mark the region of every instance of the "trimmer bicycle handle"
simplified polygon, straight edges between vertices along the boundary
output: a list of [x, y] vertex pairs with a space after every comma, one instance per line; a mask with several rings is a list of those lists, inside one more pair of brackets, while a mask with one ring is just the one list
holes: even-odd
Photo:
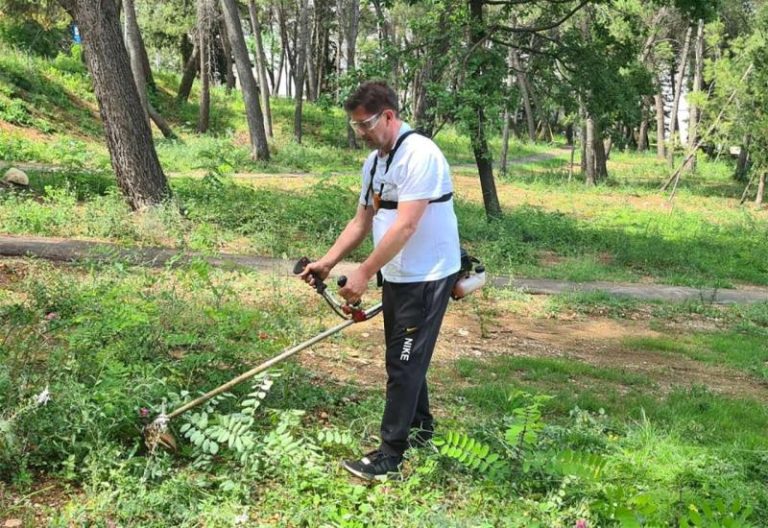
[[[371, 309], [367, 310], [363, 310], [359, 300], [353, 304], [343, 303], [339, 301], [328, 292], [327, 286], [317, 273], [312, 272], [311, 275], [314, 280], [314, 288], [324, 299], [338, 315], [344, 319], [350, 319], [359, 322], [367, 320], [378, 314], [380, 310]], [[308, 257], [304, 256], [299, 259], [294, 266], [293, 273], [297, 275], [301, 274], [312, 261]], [[347, 282], [347, 277], [344, 274], [337, 279], [337, 285], [341, 288], [345, 286]]]

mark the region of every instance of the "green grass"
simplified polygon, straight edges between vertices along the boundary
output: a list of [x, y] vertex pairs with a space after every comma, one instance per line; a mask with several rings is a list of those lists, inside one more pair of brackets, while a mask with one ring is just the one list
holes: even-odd
[[488, 363], [467, 359], [459, 361], [456, 366], [458, 376], [471, 386], [460, 391], [461, 396], [481, 413], [491, 415], [500, 415], [509, 410], [505, 402], [510, 391], [517, 389], [552, 395], [554, 399], [547, 407], [552, 416], [561, 420], [575, 407], [593, 412], [605, 411], [609, 416], [620, 417], [630, 421], [640, 419], [643, 412], [652, 421], [661, 424], [667, 432], [684, 435], [692, 442], [728, 450], [731, 446], [738, 449], [767, 450], [768, 446], [764, 433], [768, 424], [768, 408], [753, 400], [742, 400], [716, 395], [705, 388], [681, 389], [673, 390], [668, 396], [656, 397], [656, 385], [646, 376], [615, 369], [593, 367], [570, 360], [555, 361], [538, 358], [526, 358], [523, 362], [501, 358]]
[[682, 336], [655, 338], [629, 338], [623, 343], [626, 347], [640, 351], [646, 350], [663, 352], [671, 355], [678, 354], [703, 362], [727, 365], [768, 380], [768, 345], [765, 334], [751, 335], [741, 332], [731, 331], [718, 333], [702, 332]]
[[0, 118], [10, 123], [22, 126], [31, 126], [45, 133], [66, 131], [69, 123], [78, 123], [78, 130], [92, 136], [98, 135], [101, 130], [98, 120], [91, 110], [95, 102], [87, 80], [85, 66], [79, 61], [79, 50], [73, 55], [59, 55], [52, 61], [19, 51], [0, 42]]
[[[496, 372], [517, 372], [523, 381], [527, 381], [555, 386], [561, 384], [580, 383], [584, 380], [606, 381], [629, 386], [635, 385], [649, 387], [654, 385], [648, 377], [615, 369], [597, 367], [567, 359], [521, 357], [504, 357], [494, 358], [491, 369]], [[470, 360], [458, 360], [456, 366], [458, 373], [464, 377], [471, 377], [478, 365]]]
[[[199, 262], [173, 270], [148, 271], [119, 264], [58, 268], [42, 263], [20, 263], [24, 280], [4, 283], [0, 296], [0, 332], [7, 337], [0, 349], [0, 399], [3, 409], [18, 410], [46, 384], [53, 395], [50, 404], [29, 410], [7, 430], [18, 440], [1, 450], [0, 470], [13, 496], [30, 492], [41, 471], [52, 482], [68, 482], [76, 492], [62, 491], [69, 503], [52, 513], [52, 525], [93, 524], [108, 518], [127, 526], [192, 526], [204, 519], [211, 525], [227, 525], [243, 514], [253, 523], [292, 525], [321, 521], [353, 524], [365, 518], [370, 526], [384, 526], [403, 511], [426, 526], [502, 525], [510, 519], [532, 519], [520, 526], [572, 525], [578, 517], [606, 527], [608, 503], [633, 503], [644, 493], [653, 493], [655, 507], [644, 514], [658, 525], [674, 522], [691, 503], [700, 507], [720, 498], [729, 504], [737, 498], [754, 509], [753, 521], [768, 511], [768, 492], [759, 482], [767, 446], [768, 411], [763, 404], [716, 395], [702, 387], [661, 393], [653, 379], [631, 370], [593, 366], [570, 359], [502, 356], [486, 361], [464, 359], [431, 372], [442, 384], [432, 392], [442, 431], [465, 431], [502, 450], [504, 429], [521, 399], [509, 397], [515, 389], [554, 396], [544, 407], [542, 439], [532, 458], [563, 449], [587, 450], [603, 457], [607, 464], [600, 482], [551, 480], [543, 475], [521, 473], [510, 481], [495, 481], [428, 452], [413, 452], [407, 480], [369, 488], [352, 481], [339, 469], [338, 458], [354, 456], [374, 442], [384, 398], [380, 387], [338, 383], [292, 362], [281, 366], [253, 429], [268, 450], [257, 452], [258, 465], [242, 467], [225, 455], [202, 467], [190, 442], [178, 434], [184, 449], [174, 458], [164, 455], [148, 459], [141, 449], [135, 415], [141, 406], [153, 408], [180, 390], [206, 390], [319, 330], [322, 300], [275, 277], [220, 271]], [[720, 318], [735, 323], [738, 319], [763, 322], [764, 310], [753, 308]], [[317, 434], [332, 429], [348, 439], [320, 447]], [[26, 519], [31, 510], [22, 508], [15, 513]], [[354, 348], [348, 336], [339, 345]]]
[[[744, 212], [723, 211], [724, 218], [713, 224], [704, 212], [678, 212], [673, 215], [610, 208], [588, 219], [527, 204], [507, 211], [504, 218], [488, 225], [481, 205], [460, 199], [457, 206], [463, 242], [496, 274], [568, 279], [578, 281], [603, 280], [632, 281], [652, 277], [654, 281], [680, 285], [730, 287], [738, 283], [768, 284], [768, 246], [763, 242], [768, 233], [767, 223]], [[276, 256], [296, 254], [330, 244], [343, 227], [355, 207], [357, 176], [331, 176], [323, 180], [313, 180], [298, 192], [265, 187], [254, 190], [231, 182], [212, 189], [206, 182], [175, 178], [172, 183], [180, 204], [192, 212], [185, 220], [171, 214], [172, 223], [166, 227], [168, 238], [176, 240], [176, 233], [193, 232], [207, 225], [217, 227], [218, 239], [211, 242], [210, 248], [222, 247], [228, 240], [244, 236], [252, 239], [248, 251]], [[32, 187], [47, 199], [35, 202], [24, 196], [3, 198], [6, 232], [59, 236], [67, 233], [141, 242], [146, 230], [131, 226], [131, 217], [115, 196], [115, 186], [97, 174], [89, 184], [89, 176], [81, 170], [54, 175], [33, 174]], [[202, 172], [230, 159], [233, 166], [248, 154], [226, 150], [225, 143], [209, 140], [206, 145], [199, 142]], [[557, 261], [542, 267], [540, 260], [545, 253], [556, 255]], [[99, 215], [115, 217], [119, 225], [98, 222]], [[162, 237], [150, 236], [144, 243], [159, 243]], [[65, 197], [74, 192], [80, 202], [76, 204]], [[162, 153], [170, 156], [177, 145]], [[300, 165], [293, 157], [294, 168]], [[94, 219], [91, 227], [86, 218]]]

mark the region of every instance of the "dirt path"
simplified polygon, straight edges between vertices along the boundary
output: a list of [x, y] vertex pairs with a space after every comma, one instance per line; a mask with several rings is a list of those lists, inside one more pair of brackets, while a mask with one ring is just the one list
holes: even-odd
[[[678, 387], [685, 388], [702, 384], [717, 394], [768, 402], [768, 384], [735, 369], [700, 362], [681, 355], [627, 347], [624, 343], [627, 338], [650, 338], [664, 336], [681, 329], [662, 332], [651, 328], [650, 321], [615, 320], [597, 317], [570, 320], [534, 318], [512, 314], [501, 314], [486, 328], [484, 338], [479, 318], [457, 304], [452, 304], [446, 317], [433, 360], [433, 369], [453, 370], [456, 360], [463, 358], [486, 360], [501, 356], [560, 359], [642, 375], [653, 381], [654, 387], [650, 389], [662, 395]], [[304, 353], [299, 359], [303, 365], [322, 375], [343, 382], [353, 382], [365, 387], [382, 388], [386, 380], [384, 365], [383, 331], [379, 320], [345, 329], [345, 337], [337, 342], [326, 342]], [[590, 380], [569, 379], [577, 391], [585, 388]], [[601, 385], [612, 384], [621, 394], [631, 389], [618, 383], [600, 380]], [[456, 382], [448, 377], [433, 377], [435, 385]], [[525, 372], [521, 370], [519, 379], [524, 379]]]
[[[9, 161], [0, 160], [0, 171], [13, 167], [26, 171], [54, 172], [68, 170], [71, 169], [66, 166], [35, 162]], [[244, 172], [236, 172], [232, 176], [237, 179], [245, 179], [294, 178], [304, 178], [314, 176], [310, 173], [266, 173]], [[508, 165], [518, 165], [546, 161], [557, 157], [557, 149], [550, 152], [546, 152], [515, 158], [508, 159]], [[205, 175], [205, 170], [185, 171], [183, 174], [171, 172], [167, 173], [171, 176], [200, 177]], [[451, 165], [453, 168], [462, 169], [466, 169], [476, 167], [476, 165], [471, 163], [456, 163]], [[349, 169], [355, 171], [353, 167]]]
[[[0, 235], [0, 256], [13, 257], [33, 256], [58, 261], [72, 261], [91, 260], [106, 261], [121, 260], [140, 265], [163, 266], [174, 261], [181, 263], [194, 258], [208, 260], [212, 265], [252, 268], [284, 274], [290, 274], [295, 262], [275, 258], [229, 254], [213, 256], [183, 252], [175, 249], [159, 248], [130, 249], [103, 242], [35, 237]], [[648, 284], [627, 284], [603, 282], [578, 283], [558, 280], [513, 278], [502, 276], [496, 276], [489, 279], [496, 288], [520, 290], [533, 295], [581, 292], [605, 292], [615, 295], [647, 301], [654, 300], [676, 302], [687, 300], [700, 301], [719, 304], [768, 302], [768, 287], [755, 287], [736, 289], [696, 288]], [[333, 271], [339, 275], [348, 273], [356, 264], [347, 262], [340, 265]]]

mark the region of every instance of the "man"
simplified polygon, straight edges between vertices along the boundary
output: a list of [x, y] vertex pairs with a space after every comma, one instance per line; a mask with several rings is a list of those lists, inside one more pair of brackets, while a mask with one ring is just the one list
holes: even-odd
[[356, 214], [327, 253], [320, 259], [306, 267], [301, 277], [310, 284], [314, 283], [312, 273], [325, 280], [333, 267], [362, 242], [372, 229], [375, 250], [348, 276], [346, 285], [338, 292], [350, 305], [358, 302], [367, 289], [369, 280], [380, 270], [383, 276], [382, 297], [385, 332], [387, 382], [385, 408], [381, 424], [381, 446], [358, 461], [343, 461], [343, 467], [357, 476], [369, 480], [383, 480], [390, 473], [398, 472], [412, 432], [414, 445], [425, 444], [432, 438], [433, 418], [430, 412], [426, 374], [449, 298], [460, 267], [460, 251], [456, 216], [453, 209], [452, 188], [448, 163], [440, 150], [430, 139], [414, 133], [399, 117], [397, 99], [393, 90], [384, 82], [365, 82], [344, 103], [352, 129], [375, 150], [366, 158], [362, 173], [362, 189]]

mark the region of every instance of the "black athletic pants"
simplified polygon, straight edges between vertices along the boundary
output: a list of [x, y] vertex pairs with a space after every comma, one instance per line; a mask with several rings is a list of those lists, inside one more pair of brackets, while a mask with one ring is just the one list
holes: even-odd
[[433, 418], [430, 412], [426, 375], [453, 286], [456, 279], [456, 273], [448, 277], [434, 281], [411, 283], [398, 283], [384, 282], [382, 296], [386, 346], [386, 367], [388, 378], [386, 390], [386, 403], [381, 425], [381, 450], [390, 455], [402, 455], [408, 446], [408, 437], [411, 429], [433, 430]]

